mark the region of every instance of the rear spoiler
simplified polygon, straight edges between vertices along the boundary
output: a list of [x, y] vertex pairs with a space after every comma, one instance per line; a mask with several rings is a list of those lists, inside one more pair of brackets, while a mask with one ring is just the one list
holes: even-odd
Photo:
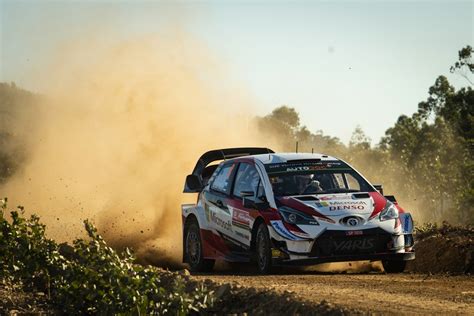
[[202, 189], [200, 183], [202, 183], [202, 173], [206, 167], [206, 166], [215, 161], [224, 160], [244, 156], [262, 154], [270, 154], [275, 152], [269, 148], [253, 147], [244, 147], [240, 148], [232, 148], [212, 150], [205, 153], [200, 157], [195, 166], [193, 170], [192, 174], [187, 176], [185, 185], [183, 193], [199, 193]]

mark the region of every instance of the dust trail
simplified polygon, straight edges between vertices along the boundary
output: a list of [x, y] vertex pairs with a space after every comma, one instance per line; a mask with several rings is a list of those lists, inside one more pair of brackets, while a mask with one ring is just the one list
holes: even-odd
[[[262, 140], [251, 123], [256, 111], [255, 101], [237, 84], [233, 82], [226, 70], [201, 43], [181, 32], [172, 32], [123, 42], [110, 42], [96, 41], [92, 36], [85, 39], [73, 39], [61, 48], [44, 74], [44, 91], [47, 95], [28, 117], [35, 127], [27, 137], [29, 158], [23, 168], [0, 189], [1, 196], [8, 196], [13, 205], [22, 204], [31, 212], [39, 214], [47, 226], [48, 235], [60, 241], [68, 241], [84, 235], [82, 221], [87, 218], [92, 219], [111, 246], [119, 248], [127, 246], [135, 250], [141, 262], [172, 266], [179, 266], [181, 259], [181, 220], [180, 203], [194, 202], [196, 197], [182, 194], [185, 176], [191, 171], [198, 157], [205, 151], [216, 148], [240, 146], [269, 146], [277, 150], [283, 147]], [[338, 271], [345, 267], [337, 265], [331, 266]]]
[[181, 227], [180, 204], [185, 200], [193, 202], [196, 196], [183, 196], [182, 191], [185, 177], [192, 169], [199, 155], [212, 148], [264, 145], [248, 124], [250, 115], [245, 112], [256, 105], [245, 92], [231, 81], [223, 68], [203, 45], [182, 33], [153, 36], [109, 45], [80, 40], [67, 43], [50, 67], [45, 83], [48, 99], [41, 106], [41, 113], [35, 117], [39, 126], [35, 135], [29, 135], [32, 154], [23, 169], [0, 189], [2, 196], [8, 196], [14, 205], [21, 204], [41, 216], [50, 235], [59, 240], [70, 240], [83, 234], [81, 221], [86, 218], [93, 219], [106, 239], [115, 247], [132, 246], [144, 262], [179, 262], [181, 250]]

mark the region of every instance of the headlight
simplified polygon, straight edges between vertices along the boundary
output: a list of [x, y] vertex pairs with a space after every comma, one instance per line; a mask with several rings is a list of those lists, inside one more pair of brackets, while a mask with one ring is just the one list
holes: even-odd
[[278, 209], [279, 212], [285, 221], [291, 224], [308, 225], [319, 225], [319, 223], [311, 216], [301, 212], [288, 207], [283, 206]]
[[389, 201], [387, 201], [387, 203], [385, 207], [381, 212], [379, 216], [380, 221], [384, 221], [392, 219], [396, 219], [399, 217], [399, 213], [397, 208], [396, 208], [394, 204]]

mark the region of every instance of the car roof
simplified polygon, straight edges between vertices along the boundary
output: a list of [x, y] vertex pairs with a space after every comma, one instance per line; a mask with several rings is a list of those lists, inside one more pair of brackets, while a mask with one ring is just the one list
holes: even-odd
[[236, 158], [236, 159], [243, 158], [252, 158], [260, 161], [264, 164], [280, 163], [284, 163], [293, 160], [306, 160], [317, 159], [323, 161], [335, 161], [333, 160], [339, 161], [339, 159], [328, 155], [317, 153], [270, 153], [268, 154], [264, 154], [254, 155]]

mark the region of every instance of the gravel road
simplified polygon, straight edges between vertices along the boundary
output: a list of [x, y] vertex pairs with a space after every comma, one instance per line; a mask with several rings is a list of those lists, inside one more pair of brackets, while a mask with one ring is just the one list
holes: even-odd
[[291, 270], [272, 275], [262, 276], [249, 273], [234, 274], [229, 272], [196, 275], [192, 277], [200, 280], [209, 279], [221, 283], [231, 283], [246, 287], [261, 289], [271, 289], [280, 293], [287, 291], [293, 292], [299, 300], [318, 303], [324, 300], [330, 304], [366, 313], [427, 314], [450, 314], [454, 313], [474, 315], [474, 278], [469, 275], [455, 276], [405, 273], [401, 274], [387, 274], [380, 272], [356, 273], [325, 273], [313, 271], [291, 271]]

